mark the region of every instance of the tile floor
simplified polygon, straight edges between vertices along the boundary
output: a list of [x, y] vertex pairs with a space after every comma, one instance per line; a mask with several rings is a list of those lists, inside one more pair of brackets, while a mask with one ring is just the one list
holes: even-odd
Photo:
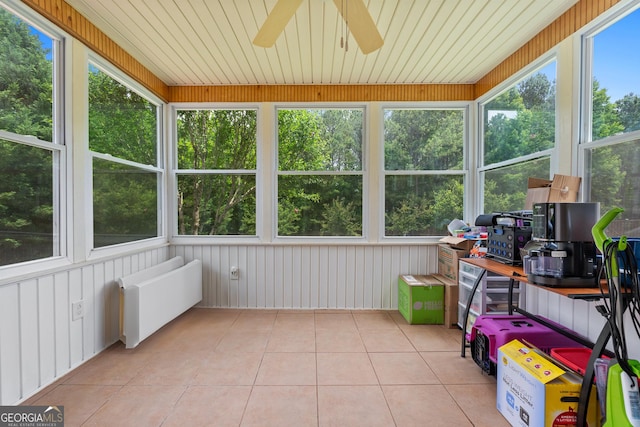
[[126, 350], [120, 342], [112, 346], [28, 400], [23, 404], [64, 405], [66, 426], [297, 426], [448, 426], [509, 426], [495, 408], [496, 378], [483, 374], [470, 357], [460, 358], [460, 331], [436, 325], [409, 325], [397, 311], [263, 310], [243, 310], [194, 308], [182, 315], [132, 350]]

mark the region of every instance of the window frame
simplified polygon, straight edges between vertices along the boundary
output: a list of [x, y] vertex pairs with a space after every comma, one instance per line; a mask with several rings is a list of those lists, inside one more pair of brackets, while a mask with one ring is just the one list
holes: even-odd
[[[463, 186], [463, 197], [462, 216], [465, 218], [469, 217], [470, 209], [473, 205], [470, 196], [472, 192], [469, 186], [469, 181], [471, 162], [470, 162], [472, 147], [472, 116], [473, 101], [463, 102], [425, 102], [421, 103], [411, 102], [394, 102], [381, 104], [380, 111], [379, 155], [380, 159], [378, 168], [380, 176], [378, 180], [380, 184], [379, 193], [380, 204], [379, 209], [380, 224], [378, 230], [381, 242], [401, 242], [412, 243], [436, 242], [447, 233], [444, 229], [442, 235], [414, 236], [386, 236], [386, 176], [442, 176], [446, 175], [457, 176], [462, 176]], [[462, 111], [463, 117], [463, 157], [462, 161], [463, 169], [459, 170], [386, 170], [385, 163], [384, 114], [385, 110], [432, 110], [436, 111], [449, 110]]]
[[[94, 52], [89, 51], [86, 63], [85, 81], [88, 80], [89, 67], [93, 66], [130, 90], [134, 92], [156, 107], [156, 165], [146, 165], [125, 159], [94, 151], [89, 148], [88, 130], [89, 130], [88, 113], [86, 120], [86, 165], [84, 173], [86, 184], [86, 199], [87, 229], [85, 244], [88, 252], [87, 259], [94, 259], [122, 254], [123, 252], [139, 250], [157, 246], [158, 244], [167, 242], [166, 223], [166, 200], [165, 139], [164, 128], [166, 104], [155, 95]], [[96, 159], [136, 168], [142, 171], [158, 174], [156, 222], [157, 236], [143, 239], [99, 247], [94, 247], [94, 213], [93, 190], [93, 162]], [[86, 100], [88, 108], [89, 87], [86, 83]]]
[[[275, 243], [298, 244], [310, 243], [337, 244], [346, 244], [371, 243], [369, 225], [369, 213], [370, 209], [369, 198], [370, 191], [368, 178], [370, 171], [369, 163], [370, 145], [369, 128], [371, 121], [371, 103], [353, 103], [349, 102], [341, 103], [332, 102], [326, 103], [318, 102], [314, 103], [307, 102], [280, 103], [273, 105], [273, 157], [270, 167], [273, 171], [269, 187], [274, 190], [270, 196], [272, 207], [271, 211], [272, 219], [270, 229], [272, 237], [271, 241]], [[279, 169], [278, 110], [332, 110], [362, 110], [362, 163], [360, 171], [292, 171]], [[362, 232], [360, 236], [282, 236], [278, 234], [278, 180], [280, 176], [297, 176], [305, 176], [313, 175], [322, 176], [361, 176], [362, 182]]]
[[0, 7], [17, 17], [40, 32], [47, 35], [51, 40], [52, 72], [52, 141], [44, 141], [32, 136], [18, 134], [0, 129], [0, 137], [10, 142], [50, 151], [52, 155], [52, 190], [53, 212], [52, 219], [53, 231], [52, 236], [55, 243], [52, 257], [29, 260], [22, 262], [0, 266], [0, 282], [7, 278], [12, 279], [18, 276], [34, 275], [39, 271], [67, 266], [71, 264], [71, 258], [73, 257], [72, 236], [73, 229], [71, 225], [73, 221], [70, 196], [72, 178], [70, 173], [71, 151], [67, 145], [67, 126], [65, 114], [69, 107], [68, 89], [71, 84], [65, 65], [68, 61], [68, 50], [66, 46], [70, 36], [42, 17], [31, 8], [21, 3], [11, 4], [1, 1]]
[[[262, 135], [263, 109], [260, 103], [209, 103], [185, 102], [168, 104], [169, 123], [168, 162], [168, 204], [169, 242], [173, 244], [208, 244], [212, 242], [216, 244], [243, 244], [264, 242], [263, 196], [264, 180], [263, 153], [269, 151], [264, 149]], [[179, 175], [194, 175], [192, 174], [213, 175], [236, 174], [254, 175], [256, 182], [256, 235], [184, 235], [178, 234], [178, 217], [177, 213], [178, 203], [177, 195]], [[256, 169], [205, 169], [201, 170], [187, 169], [178, 169], [178, 155], [177, 114], [178, 110], [251, 110], [256, 112]]]
[[[557, 162], [559, 147], [558, 141], [560, 133], [559, 126], [560, 116], [557, 86], [559, 75], [557, 46], [545, 54], [535, 60], [479, 98], [475, 102], [477, 109], [477, 138], [475, 162], [477, 166], [474, 174], [477, 182], [475, 191], [476, 197], [475, 205], [477, 214], [485, 213], [485, 183], [484, 179], [485, 173], [502, 168], [548, 157], [550, 162], [549, 178], [558, 170]], [[554, 146], [551, 148], [491, 164], [486, 165], [484, 161], [485, 143], [485, 134], [484, 111], [487, 104], [553, 62], [556, 62], [556, 81]]]
[[591, 193], [592, 177], [589, 173], [593, 155], [593, 150], [615, 146], [621, 144], [635, 142], [640, 143], [640, 130], [625, 132], [594, 140], [592, 123], [593, 119], [593, 85], [594, 39], [600, 33], [624, 19], [629, 15], [640, 10], [640, 2], [634, 1], [624, 4], [620, 4], [611, 8], [607, 13], [601, 15], [589, 24], [578, 37], [578, 49], [581, 54], [579, 62], [580, 98], [578, 136], [576, 141], [578, 162], [578, 170], [583, 182], [581, 196], [584, 201], [588, 202]]

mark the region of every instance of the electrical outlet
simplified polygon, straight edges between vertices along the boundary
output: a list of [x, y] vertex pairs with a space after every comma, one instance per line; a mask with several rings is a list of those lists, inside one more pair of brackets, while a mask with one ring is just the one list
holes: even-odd
[[72, 320], [77, 320], [83, 317], [84, 317], [84, 301], [78, 301], [73, 303], [72, 304]]
[[232, 266], [230, 270], [230, 276], [231, 280], [238, 280], [239, 278], [239, 268], [236, 266]]

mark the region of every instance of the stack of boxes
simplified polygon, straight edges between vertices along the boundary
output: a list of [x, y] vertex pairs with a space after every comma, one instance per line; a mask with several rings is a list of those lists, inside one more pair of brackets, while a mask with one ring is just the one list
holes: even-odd
[[467, 257], [474, 241], [450, 236], [442, 239], [438, 249], [438, 273], [429, 275], [401, 275], [398, 280], [398, 308], [409, 324], [441, 324], [448, 328], [457, 328], [458, 316], [458, 259]]

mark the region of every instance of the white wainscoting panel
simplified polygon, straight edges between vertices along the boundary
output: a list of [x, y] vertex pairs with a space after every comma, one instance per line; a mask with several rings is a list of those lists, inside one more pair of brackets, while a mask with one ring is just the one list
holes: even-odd
[[[119, 300], [116, 279], [122, 275], [131, 273], [166, 260], [169, 254], [168, 245], [158, 248], [103, 261], [69, 267], [68, 270], [0, 285], [0, 405], [13, 405], [27, 398], [117, 341], [119, 337]], [[85, 316], [73, 322], [71, 312], [72, 302], [84, 300]]]
[[[197, 257], [203, 261], [203, 300], [200, 306], [211, 307], [268, 308], [325, 308], [348, 309], [397, 309], [397, 279], [399, 274], [428, 274], [437, 272], [437, 245], [380, 245], [230, 245], [214, 246], [192, 245], [171, 245], [172, 256], [181, 255], [188, 261]], [[238, 266], [240, 274], [238, 280], [230, 280], [230, 270], [231, 266]]]
[[[543, 288], [532, 286], [528, 286], [526, 294], [526, 310], [535, 314], [539, 314], [563, 325], [595, 342], [606, 323], [606, 319], [595, 308], [599, 303], [567, 298]], [[640, 361], [640, 338], [634, 329], [630, 318], [631, 314], [627, 311], [625, 319], [625, 327], [629, 357]], [[612, 350], [611, 341], [607, 349]]]

